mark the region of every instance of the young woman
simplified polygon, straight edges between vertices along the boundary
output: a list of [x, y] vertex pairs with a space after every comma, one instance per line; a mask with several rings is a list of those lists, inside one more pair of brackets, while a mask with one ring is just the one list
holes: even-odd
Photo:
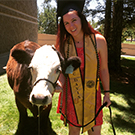
[[[67, 118], [71, 123], [69, 123], [69, 135], [80, 135], [80, 127], [75, 127], [78, 126], [84, 125], [92, 120], [97, 112], [101, 105], [101, 92], [99, 82], [99, 78], [100, 76], [103, 85], [104, 93], [103, 103], [107, 102], [107, 108], [111, 103], [109, 93], [109, 78], [107, 52], [107, 46], [105, 38], [98, 32], [93, 29], [87, 21], [84, 15], [76, 9], [69, 9], [69, 10], [61, 16], [61, 20], [58, 29], [57, 39], [56, 43], [56, 47], [61, 53], [65, 58], [73, 56], [79, 56], [82, 62], [80, 68], [74, 71], [73, 74], [69, 74], [67, 81], [63, 74], [60, 75], [59, 84], [60, 85], [56, 87], [56, 91], [63, 91], [59, 98], [58, 107], [58, 113], [60, 108], [62, 112]], [[103, 122], [102, 117], [103, 115], [101, 111], [95, 121], [83, 128], [83, 132], [87, 131], [89, 135], [101, 135], [101, 126]], [[63, 114], [60, 119], [64, 120]], [[66, 80], [68, 86], [66, 89]]]

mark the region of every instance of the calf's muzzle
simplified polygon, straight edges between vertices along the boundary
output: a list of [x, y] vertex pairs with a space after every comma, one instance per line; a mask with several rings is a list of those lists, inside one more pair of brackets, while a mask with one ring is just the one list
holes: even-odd
[[40, 96], [40, 94], [36, 95], [33, 94], [32, 97], [32, 103], [38, 106], [42, 106], [46, 104], [48, 99], [48, 96], [45, 96], [41, 94]]

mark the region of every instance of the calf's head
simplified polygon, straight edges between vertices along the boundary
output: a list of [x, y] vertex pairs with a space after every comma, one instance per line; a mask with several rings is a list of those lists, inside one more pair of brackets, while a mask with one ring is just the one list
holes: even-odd
[[[32, 58], [32, 59], [28, 57], [31, 57], [28, 52], [22, 51], [22, 50], [18, 53], [19, 50], [14, 51], [12, 56], [14, 57], [15, 55], [17, 61], [21, 63], [21, 62], [17, 60], [18, 54], [16, 57], [15, 53], [19, 54], [20, 55], [25, 54], [29, 59], [29, 63], [27, 60], [28, 66], [28, 70], [32, 71], [31, 72], [32, 78], [32, 90], [29, 97], [29, 101], [33, 104], [40, 106], [49, 105], [52, 101], [52, 95], [54, 92], [57, 81], [61, 72], [66, 73], [66, 74], [70, 73], [74, 70], [79, 67], [81, 63], [79, 58], [77, 57], [72, 57], [68, 59], [65, 61], [63, 57], [60, 54], [53, 46], [45, 45], [36, 50]], [[27, 64], [23, 61], [23, 64]]]

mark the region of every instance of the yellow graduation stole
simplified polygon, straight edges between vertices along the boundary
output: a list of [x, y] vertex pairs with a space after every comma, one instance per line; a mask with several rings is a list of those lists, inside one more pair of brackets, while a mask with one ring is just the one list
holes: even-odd
[[[97, 77], [97, 56], [94, 45], [93, 44], [91, 39], [92, 37], [93, 40], [95, 44], [95, 38], [94, 34], [91, 34], [91, 37], [89, 35], [85, 36], [84, 41], [84, 80], [84, 84], [81, 77], [80, 67], [72, 73], [74, 74], [69, 74], [70, 85], [72, 94], [73, 101], [75, 109], [76, 115], [78, 122], [78, 124], [83, 125], [87, 124], [88, 123], [95, 117], [96, 111], [96, 95]], [[75, 44], [72, 38], [70, 38], [68, 43], [65, 44], [65, 53], [67, 56], [68, 49], [69, 51], [69, 57], [73, 56], [77, 56], [77, 53]], [[83, 128], [83, 132], [84, 132], [90, 129], [95, 125], [95, 121], [94, 121], [87, 126]], [[68, 47], [69, 44], [69, 49]]]

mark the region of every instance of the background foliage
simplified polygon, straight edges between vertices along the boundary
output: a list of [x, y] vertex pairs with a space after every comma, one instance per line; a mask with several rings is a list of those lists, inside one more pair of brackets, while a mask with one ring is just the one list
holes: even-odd
[[55, 34], [56, 34], [57, 30], [56, 17], [56, 8], [51, 6], [49, 3], [50, 2], [45, 2], [42, 4], [42, 8], [43, 8], [41, 12], [38, 11], [38, 33]]
[[[132, 42], [135, 36], [135, 1], [133, 0], [95, 0], [94, 1], [97, 5], [94, 9], [91, 7], [91, 3], [93, 0], [86, 0], [83, 12], [84, 13], [86, 17], [88, 17], [92, 16], [92, 19], [90, 20], [89, 21], [92, 26], [104, 35], [107, 41], [108, 45], [109, 65], [110, 70], [112, 70], [116, 72], [121, 72], [121, 62], [120, 58], [121, 52], [121, 42], [123, 42], [126, 38], [130, 37], [130, 38]], [[39, 13], [38, 12], [39, 33], [55, 34], [57, 33], [56, 14], [56, 7], [52, 7], [50, 4], [51, 0], [44, 0], [43, 6], [43, 10]], [[94, 21], [96, 20], [93, 18], [98, 18], [98, 21]]]

